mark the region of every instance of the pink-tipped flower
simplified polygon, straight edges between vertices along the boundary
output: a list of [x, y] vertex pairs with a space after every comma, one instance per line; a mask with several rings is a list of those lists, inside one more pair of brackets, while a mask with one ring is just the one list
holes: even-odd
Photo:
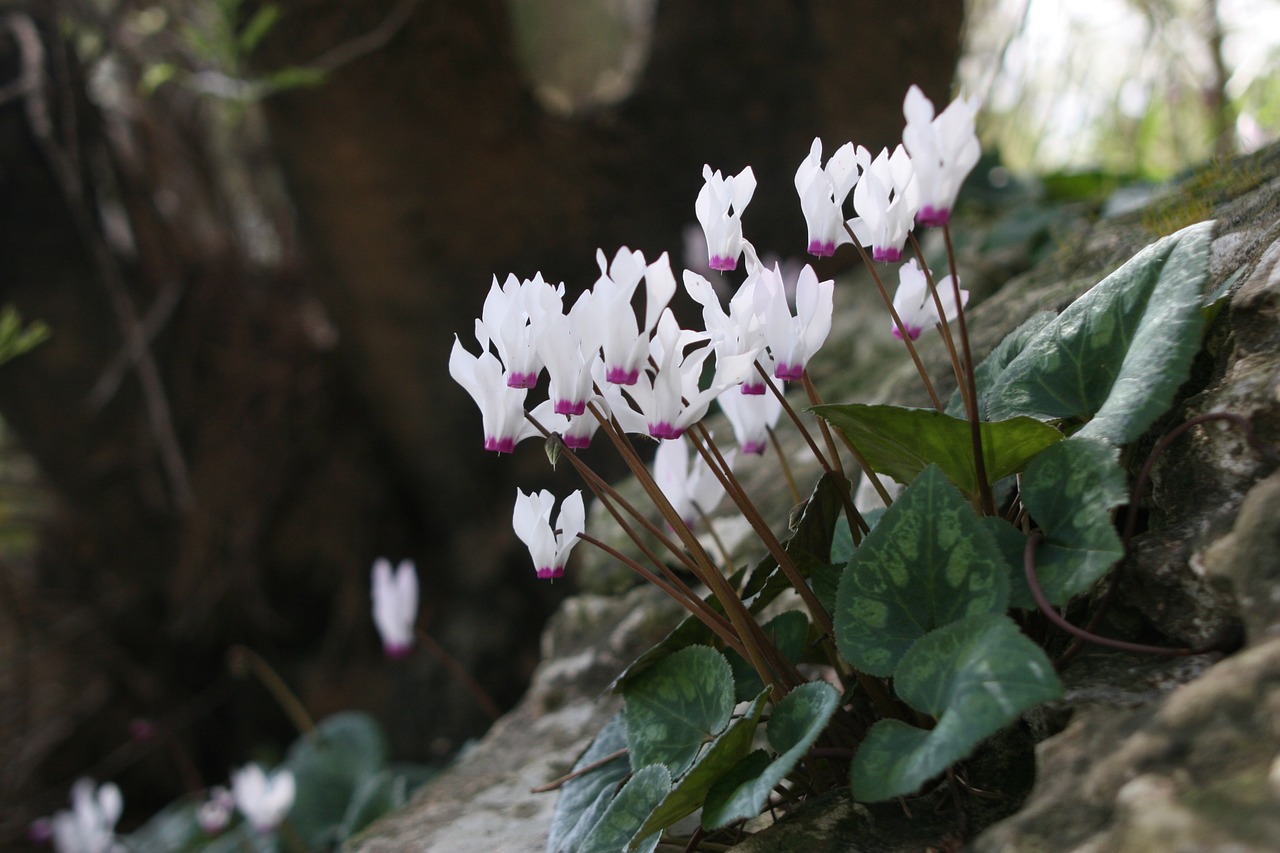
[[[899, 285], [893, 299], [893, 304], [911, 340], [916, 340], [926, 327], [939, 324], [937, 307], [929, 291], [925, 274], [914, 258], [901, 265], [899, 272]], [[948, 275], [935, 284], [948, 323], [958, 314], [952, 277]], [[901, 340], [902, 334], [895, 322], [892, 327], [893, 336]], [[969, 295], [968, 291], [960, 290], [962, 305], [967, 303]]]
[[[589, 303], [590, 308], [583, 320], [594, 327], [602, 350], [606, 381], [611, 384], [630, 385], [636, 382], [647, 360], [649, 337], [677, 287], [666, 252], [646, 267], [643, 253], [625, 248], [620, 248], [611, 264], [607, 264], [603, 251], [597, 250], [597, 260], [601, 273], [593, 288]], [[646, 284], [645, 316], [643, 328], [638, 324], [631, 303], [635, 290], [642, 278]]]
[[[621, 395], [608, 399], [612, 412], [626, 431], [631, 432], [637, 420], [642, 421], [650, 437], [661, 439], [679, 438], [687, 428], [701, 419], [723, 387], [714, 385], [706, 390], [698, 388], [703, 366], [712, 349], [706, 344], [707, 334], [680, 329], [673, 314], [668, 310], [663, 313], [650, 346], [650, 355], [657, 370], [644, 370], [635, 384], [627, 387], [624, 392], [631, 401], [634, 418], [624, 413], [628, 407]], [[690, 346], [698, 344], [697, 348], [687, 352]]]
[[541, 328], [536, 341], [537, 350], [546, 366], [550, 378], [548, 391], [555, 413], [563, 415], [582, 415], [593, 390], [593, 366], [600, 358], [599, 352], [600, 342], [599, 329], [592, 316], [592, 292], [588, 291], [581, 294], [567, 315], [556, 313], [546, 315], [541, 322]]
[[919, 206], [914, 170], [911, 159], [903, 145], [898, 145], [892, 153], [885, 149], [868, 165], [853, 190], [853, 200], [856, 216], [847, 223], [860, 244], [871, 248], [873, 260], [880, 262], [895, 262], [900, 260], [904, 244], [911, 229]]
[[[690, 296], [702, 306], [703, 325], [709, 335], [716, 358], [716, 375], [712, 385], [726, 387], [737, 384], [745, 394], [763, 393], [764, 387], [755, 370], [755, 365], [766, 345], [760, 319], [755, 313], [753, 290], [754, 276], [750, 277], [730, 300], [728, 313], [723, 309], [713, 286], [702, 275], [686, 270], [684, 274], [684, 286]], [[753, 256], [749, 244], [745, 244], [749, 266]]]
[[379, 557], [373, 564], [371, 597], [374, 622], [382, 640], [385, 652], [392, 660], [406, 656], [412, 648], [414, 639], [414, 629], [419, 603], [419, 586], [414, 563], [410, 560], [402, 560], [394, 572], [389, 561]]
[[71, 792], [71, 809], [58, 811], [50, 821], [51, 837], [57, 853], [110, 853], [119, 849], [114, 831], [123, 809], [123, 800], [119, 787], [109, 782], [97, 787], [91, 779], [81, 778], [74, 783]]
[[563, 576], [568, 557], [580, 534], [585, 530], [585, 512], [581, 490], [575, 491], [563, 500], [554, 526], [550, 520], [555, 498], [548, 490], [525, 494], [518, 489], [512, 520], [513, 528], [519, 539], [528, 547], [539, 578], [552, 579]]
[[975, 130], [975, 118], [979, 105], [977, 98], [958, 98], [935, 117], [933, 104], [916, 85], [911, 85], [904, 101], [904, 114], [907, 122], [902, 139], [914, 165], [920, 199], [920, 207], [916, 217], [921, 226], [944, 225], [949, 221], [950, 213], [963, 181], [980, 159], [980, 146]]
[[714, 270], [729, 271], [736, 269], [743, 238], [741, 217], [756, 188], [756, 180], [750, 166], [746, 167], [736, 176], [724, 177], [719, 170], [713, 171], [709, 165], [704, 165], [703, 176], [705, 182], [695, 202], [695, 214], [706, 236], [709, 266]]
[[815, 138], [807, 157], [798, 168], [794, 180], [808, 231], [808, 252], [814, 256], [823, 257], [834, 255], [836, 247], [851, 241], [844, 227], [843, 204], [858, 179], [859, 167], [864, 168], [872, 161], [869, 152], [860, 146], [856, 150], [851, 142], [839, 148], [824, 167], [821, 162], [822, 144], [820, 138]]
[[[590, 412], [579, 415], [566, 415], [555, 412], [553, 401], [547, 400], [535, 407], [531, 414], [534, 419], [550, 432], [559, 434], [566, 448], [572, 450], [587, 449], [600, 424]], [[586, 402], [595, 404], [607, 413], [608, 407], [604, 398], [599, 395], [592, 395]], [[597, 365], [596, 372], [599, 375], [600, 369]]]
[[739, 447], [743, 453], [760, 455], [768, 448], [769, 431], [775, 426], [782, 411], [782, 404], [774, 394], [754, 395], [744, 395], [731, 390], [717, 397], [717, 402], [732, 426]]
[[[724, 487], [700, 455], [693, 453], [686, 438], [661, 442], [655, 455], [652, 468], [655, 481], [676, 512], [689, 528], [694, 528], [700, 513], [709, 516], [725, 495]], [[732, 466], [736, 453], [732, 449], [724, 454], [726, 463]]]
[[264, 834], [275, 830], [288, 814], [294, 802], [296, 789], [294, 775], [288, 769], [280, 769], [268, 776], [258, 764], [249, 764], [232, 774], [232, 794], [237, 808], [255, 830]]
[[478, 357], [467, 351], [455, 335], [455, 343], [450, 355], [449, 368], [450, 376], [467, 391], [481, 411], [485, 450], [501, 453], [511, 453], [518, 442], [535, 434], [535, 429], [524, 420], [524, 402], [527, 389], [510, 387], [505, 380], [502, 365], [492, 353], [485, 351]]
[[500, 287], [495, 276], [484, 303], [481, 316], [475, 323], [475, 335], [483, 350], [495, 349], [502, 364], [507, 384], [514, 388], [530, 388], [536, 385], [543, 363], [535, 344], [543, 320], [547, 315], [560, 315], [564, 286], [551, 287], [538, 272], [533, 279], [521, 281], [511, 274]]
[[772, 270], [762, 269], [754, 289], [757, 313], [762, 317], [764, 334], [775, 363], [774, 377], [784, 381], [797, 381], [801, 379], [808, 362], [824, 343], [831, 329], [833, 309], [834, 280], [819, 281], [811, 266], [806, 265], [798, 276], [795, 294], [796, 312], [793, 316], [788, 305], [781, 273], [777, 266]]

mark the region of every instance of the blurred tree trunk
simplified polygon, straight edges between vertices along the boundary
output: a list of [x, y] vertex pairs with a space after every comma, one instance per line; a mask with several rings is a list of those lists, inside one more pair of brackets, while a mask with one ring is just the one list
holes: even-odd
[[[456, 741], [485, 727], [468, 694], [421, 654], [395, 679], [367, 662], [377, 649], [367, 615], [367, 571], [373, 556], [416, 557], [424, 577], [427, 628], [504, 702], [515, 701], [535, 659], [539, 624], [564, 587], [535, 583], [508, 527], [513, 485], [546, 475], [540, 449], [500, 461], [481, 451], [478, 413], [445, 372], [452, 333], [469, 334], [492, 275], [543, 273], [578, 290], [594, 281], [594, 249], [679, 250], [705, 163], [733, 173], [750, 163], [762, 183], [745, 222], [759, 247], [798, 254], [805, 238], [791, 179], [816, 134], [832, 148], [849, 139], [877, 148], [900, 137], [902, 96], [912, 81], [943, 101], [957, 60], [962, 0], [899, 4], [813, 0], [663, 2], [657, 6], [649, 63], [634, 93], [619, 105], [565, 118], [540, 109], [515, 61], [506, 7], [498, 0], [282, 0], [283, 16], [254, 59], [262, 70], [326, 61], [334, 66], [322, 84], [273, 95], [264, 108], [307, 262], [302, 269], [256, 263], [240, 238], [200, 103], [161, 92], [119, 110], [93, 101], [56, 16], [100, 7], [28, 0], [7, 5], [0, 40], [0, 299], [51, 325], [53, 340], [0, 370], [0, 408], [56, 489], [63, 507], [44, 537], [41, 584], [90, 617], [62, 663], [85, 678], [109, 679], [109, 704], [83, 708], [66, 729], [111, 745], [131, 716], [159, 714], [221, 682], [223, 649], [245, 641], [282, 663], [318, 713], [345, 706], [412, 707], [399, 724], [400, 746], [423, 754], [436, 736]], [[226, 769], [268, 711], [250, 708], [216, 725], [174, 720], [198, 762]], [[64, 750], [47, 780], [71, 779], [87, 748]], [[124, 92], [135, 92], [142, 68], [124, 68]], [[8, 776], [20, 789], [35, 772], [30, 762]], [[119, 383], [102, 379], [128, 353]], [[331, 351], [326, 315], [338, 330], [336, 359]]]

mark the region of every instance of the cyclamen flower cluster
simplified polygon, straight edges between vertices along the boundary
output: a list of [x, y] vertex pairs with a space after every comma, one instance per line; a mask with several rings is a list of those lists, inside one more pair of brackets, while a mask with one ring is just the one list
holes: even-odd
[[[448, 369], [481, 409], [485, 449], [509, 454], [521, 440], [547, 432], [558, 434], [568, 450], [587, 448], [601, 423], [663, 441], [678, 441], [719, 399], [744, 453], [762, 453], [782, 408], [759, 373], [771, 374], [777, 382], [799, 381], [831, 330], [834, 285], [806, 265], [798, 275], [792, 311], [779, 266], [766, 267], [743, 236], [742, 217], [757, 184], [750, 168], [727, 178], [707, 165], [694, 212], [705, 233], [709, 268], [734, 271], [743, 257], [747, 276], [725, 309], [709, 281], [687, 269], [682, 276], [686, 292], [702, 306], [703, 330], [682, 329], [668, 306], [678, 287], [667, 253], [649, 263], [641, 252], [621, 247], [611, 261], [598, 249], [599, 278], [565, 310], [565, 285], [551, 285], [542, 278], [493, 280], [474, 332], [480, 355], [473, 354], [456, 335]], [[856, 239], [878, 261], [898, 261], [912, 225], [946, 223], [962, 180], [977, 161], [978, 145], [973, 129], [976, 100], [957, 100], [939, 115], [914, 85], [906, 96], [904, 144], [876, 155], [847, 142], [824, 164], [818, 138], [794, 177], [809, 232], [808, 251], [819, 258]], [[559, 577], [584, 520], [580, 491], [565, 500], [552, 527], [553, 498], [549, 492], [518, 494], [512, 522], [531, 552], [539, 577]], [[900, 271], [902, 283], [895, 305], [910, 339], [941, 318], [920, 270], [913, 260]], [[664, 477], [662, 489], [683, 516], [715, 500], [688, 475]], [[537, 386], [545, 369], [549, 398], [531, 409], [526, 406], [528, 390]], [[943, 317], [950, 319], [959, 308], [954, 293], [938, 288]], [[844, 205], [851, 193], [856, 217], [844, 219]], [[710, 360], [715, 364], [709, 380], [704, 369]], [[644, 306], [640, 317], [632, 305], [636, 300]]]
[[[838, 149], [824, 167], [821, 162], [822, 142], [815, 138], [809, 154], [794, 176], [809, 234], [808, 252], [816, 256], [829, 256], [852, 235], [861, 246], [870, 248], [874, 261], [895, 262], [901, 259], [904, 245], [914, 223], [925, 226], [946, 225], [962, 182], [978, 161], [981, 149], [973, 126], [979, 103], [973, 98], [958, 98], [936, 117], [932, 103], [914, 84], [908, 91], [904, 104], [905, 126], [902, 143], [891, 151], [886, 148], [873, 158], [866, 148], [848, 143]], [[845, 221], [843, 214], [844, 203], [851, 193], [856, 216]]]

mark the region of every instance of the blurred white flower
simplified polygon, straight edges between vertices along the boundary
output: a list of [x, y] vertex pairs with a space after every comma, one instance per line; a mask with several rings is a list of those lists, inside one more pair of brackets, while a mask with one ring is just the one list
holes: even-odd
[[268, 776], [258, 764], [249, 764], [232, 774], [232, 793], [236, 806], [248, 822], [260, 833], [272, 832], [285, 819], [293, 804], [296, 790], [294, 776], [288, 769], [280, 769]]
[[81, 778], [74, 783], [71, 792], [71, 809], [58, 811], [51, 820], [52, 838], [55, 849], [60, 853], [109, 853], [118, 849], [113, 831], [123, 809], [123, 800], [119, 788], [113, 783], [105, 783], [99, 787], [89, 778]]
[[394, 572], [389, 561], [384, 558], [377, 558], [372, 569], [372, 605], [374, 622], [381, 637], [385, 652], [389, 658], [403, 658], [413, 646], [414, 630], [419, 601], [419, 586], [414, 563], [410, 560], [402, 560]]

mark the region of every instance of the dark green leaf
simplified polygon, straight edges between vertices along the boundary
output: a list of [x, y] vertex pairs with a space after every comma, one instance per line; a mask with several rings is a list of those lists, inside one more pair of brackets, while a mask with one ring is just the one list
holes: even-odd
[[1148, 247], [1077, 300], [1037, 334], [994, 380], [989, 400], [989, 415], [1001, 419], [1027, 415], [1042, 419], [1089, 420], [1080, 433], [1119, 445], [1137, 438], [1169, 406], [1178, 387], [1186, 380], [1192, 359], [1200, 347], [1202, 290], [1206, 279], [1213, 222], [1206, 222], [1188, 227]]
[[[630, 773], [630, 764], [624, 755], [593, 770], [569, 780], [561, 788], [550, 830], [546, 853], [574, 853], [608, 806], [618, 788]], [[575, 771], [596, 763], [627, 747], [624, 714], [619, 711], [598, 733], [590, 746], [573, 767]]]
[[736, 766], [750, 751], [757, 726], [768, 697], [768, 690], [763, 690], [753, 701], [744, 714], [733, 721], [707, 748], [652, 814], [638, 833], [641, 838], [666, 828], [700, 808], [713, 784]]
[[[808, 617], [801, 611], [788, 611], [778, 615], [763, 626], [763, 633], [771, 639], [785, 658], [793, 663], [799, 661], [806, 648], [810, 626]], [[726, 650], [725, 655], [731, 665], [735, 686], [735, 701], [749, 701], [763, 689], [764, 685], [756, 671], [742, 656], [731, 650]]]
[[293, 771], [296, 785], [296, 798], [288, 819], [311, 848], [319, 848], [331, 843], [357, 789], [366, 779], [376, 775], [386, 766], [386, 741], [381, 729], [371, 716], [357, 712], [343, 712], [322, 720], [314, 731], [299, 738], [291, 747], [283, 766]]
[[708, 829], [718, 828], [739, 819], [754, 817], [762, 811], [772, 790], [795, 766], [821, 734], [839, 704], [839, 696], [835, 689], [825, 682], [810, 682], [795, 688], [773, 709], [767, 728], [768, 742], [779, 755], [770, 762], [762, 752], [752, 753], [714, 785], [707, 796], [703, 812], [703, 826]]
[[660, 833], [654, 833], [646, 838], [635, 838], [649, 816], [671, 789], [672, 779], [669, 770], [659, 763], [641, 768], [622, 788], [600, 817], [575, 853], [617, 853], [626, 850], [653, 851], [660, 838]]
[[906, 649], [934, 628], [974, 614], [1005, 611], [1008, 593], [1008, 565], [991, 536], [962, 495], [946, 479], [939, 468], [931, 465], [907, 488], [855, 552], [840, 581], [834, 618], [837, 644], [844, 657], [864, 672], [881, 676], [891, 675]]
[[702, 745], [710, 740], [728, 724], [734, 703], [734, 686], [730, 667], [723, 654], [707, 646], [692, 646], [681, 650], [658, 662], [630, 681], [623, 690], [626, 710], [626, 729], [632, 769], [652, 764], [664, 764], [676, 778], [690, 766]]
[[[903, 483], [910, 482], [930, 463], [939, 465], [951, 481], [967, 493], [974, 494], [978, 489], [974, 460], [971, 426], [968, 421], [930, 409], [915, 409], [884, 405], [843, 404], [814, 407], [813, 411], [837, 427], [859, 448], [874, 470]], [[1032, 418], [1021, 417], [986, 423], [980, 425], [987, 478], [991, 482], [1021, 471], [1031, 457], [1063, 437], [1056, 429]]]
[[1047, 537], [1036, 553], [1037, 579], [1048, 600], [1054, 604], [1065, 604], [1071, 597], [1087, 590], [1123, 555], [1123, 547], [1111, 519], [1111, 510], [1127, 500], [1125, 476], [1117, 461], [1117, 451], [1101, 441], [1088, 439], [1079, 434], [1047, 451], [1034, 461], [1023, 478], [1022, 499], [1031, 516]]
[[895, 689], [900, 696], [919, 711], [939, 718], [933, 730], [922, 730], [896, 720], [884, 720], [874, 725], [855, 755], [850, 778], [855, 798], [865, 801], [879, 801], [909, 794], [973, 750], [984, 739], [1017, 719], [1024, 710], [1061, 695], [1061, 686], [1045, 653], [1025, 636], [1007, 616], [993, 613], [974, 616], [940, 628], [923, 637], [902, 659], [895, 674]]
[[1002, 518], [994, 517], [983, 517], [982, 522], [992, 535], [997, 547], [1004, 556], [1008, 565], [1010, 581], [1008, 607], [1012, 609], [1034, 610], [1037, 606], [1027, 584], [1023, 567], [1024, 554], [1027, 538], [1023, 532]]

